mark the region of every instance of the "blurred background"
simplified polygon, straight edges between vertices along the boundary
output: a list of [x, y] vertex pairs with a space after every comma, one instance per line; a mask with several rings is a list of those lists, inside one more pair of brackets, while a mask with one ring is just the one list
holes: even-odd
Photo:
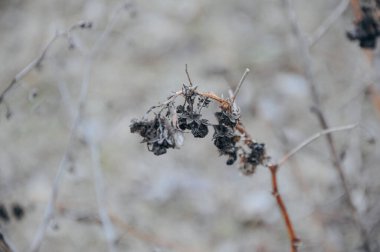
[[[5, 101], [0, 107], [0, 204], [10, 215], [0, 220], [0, 231], [16, 251], [28, 251], [42, 222], [51, 194], [54, 179], [61, 164], [64, 168], [58, 184], [59, 191], [53, 218], [49, 223], [39, 251], [107, 251], [106, 236], [99, 221], [92, 145], [95, 145], [104, 179], [103, 209], [107, 210], [117, 237], [116, 250], [121, 251], [176, 251], [181, 252], [290, 251], [286, 229], [271, 191], [270, 173], [266, 167], [259, 167], [254, 175], [247, 177], [240, 173], [237, 166], [227, 166], [212, 142], [212, 133], [202, 140], [187, 136], [181, 150], [169, 150], [166, 155], [154, 156], [129, 128], [131, 118], [141, 118], [150, 107], [164, 101], [174, 91], [178, 91], [187, 80], [184, 67], [187, 63], [192, 80], [201, 91], [211, 91], [227, 98], [229, 89], [235, 87], [246, 68], [251, 69], [237, 100], [241, 110], [242, 119], [253, 138], [266, 144], [268, 154], [276, 162], [288, 151], [314, 133], [321, 131], [317, 118], [310, 110], [312, 103], [299, 44], [291, 28], [291, 23], [284, 2], [279, 0], [195, 1], [135, 1], [131, 2], [92, 0], [45, 1], [0, 0], [0, 92], [7, 87], [14, 76], [40, 54], [55, 33], [65, 31], [82, 20], [91, 22], [91, 28], [76, 28], [54, 41], [40, 64], [15, 85], [5, 97]], [[366, 92], [373, 79], [370, 65], [358, 45], [347, 40], [344, 33], [352, 27], [352, 11], [348, 8], [311, 48], [312, 70], [326, 117], [331, 127], [359, 123], [357, 129], [335, 133], [334, 137], [357, 213], [373, 244], [380, 239], [380, 224], [379, 117]], [[278, 175], [280, 190], [302, 244], [299, 251], [363, 251], [360, 232], [346, 203], [344, 191], [325, 139], [321, 138], [300, 152], [280, 169]], [[337, 0], [310, 1], [294, 0], [294, 8], [300, 27], [308, 40], [341, 2]], [[81, 97], [84, 104], [78, 125], [70, 138]], [[12, 214], [16, 205], [22, 209], [22, 215]], [[86, 83], [89, 88], [81, 94]]]

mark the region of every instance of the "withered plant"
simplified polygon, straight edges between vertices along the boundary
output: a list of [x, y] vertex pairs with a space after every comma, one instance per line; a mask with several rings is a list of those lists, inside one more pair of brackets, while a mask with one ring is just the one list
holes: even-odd
[[[247, 70], [242, 79], [236, 91], [230, 98], [224, 99], [211, 92], [202, 92], [198, 90], [198, 86], [193, 85], [189, 76], [189, 85], [183, 85], [182, 89], [169, 96], [168, 100], [161, 104], [150, 108], [141, 120], [134, 119], [130, 127], [132, 133], [138, 133], [143, 138], [143, 142], [147, 144], [148, 150], [157, 155], [165, 154], [169, 148], [179, 148], [183, 142], [183, 133], [189, 132], [196, 138], [204, 138], [209, 132], [209, 127], [214, 130], [212, 141], [219, 151], [220, 155], [227, 156], [226, 165], [232, 165], [238, 160], [240, 169], [244, 175], [249, 175], [253, 174], [257, 166], [265, 163], [263, 162], [269, 158], [266, 156], [265, 145], [257, 142], [248, 134], [240, 118], [240, 110], [235, 101], [236, 96], [242, 83], [249, 70]], [[219, 110], [214, 113], [217, 123], [213, 124], [207, 119], [203, 118], [202, 110], [209, 108], [210, 101], [219, 104]], [[180, 105], [178, 101], [180, 97], [184, 98]], [[153, 114], [153, 118], [148, 118], [149, 114]]]
[[[321, 136], [329, 134], [336, 131], [352, 129], [355, 125], [326, 129], [310, 137], [284, 156], [278, 163], [272, 163], [266, 149], [265, 144], [255, 141], [247, 131], [241, 119], [240, 109], [236, 102], [236, 97], [250, 69], [246, 69], [234, 93], [230, 92], [230, 98], [223, 98], [218, 96], [212, 92], [203, 92], [198, 90], [198, 86], [193, 85], [186, 67], [186, 73], [189, 81], [188, 85], [183, 84], [182, 89], [170, 95], [166, 101], [158, 105], [152, 106], [141, 119], [132, 119], [130, 127], [131, 133], [137, 133], [143, 138], [142, 143], [146, 144], [149, 151], [156, 155], [162, 155], [166, 153], [168, 149], [180, 148], [184, 140], [184, 133], [190, 133], [196, 138], [204, 138], [209, 132], [209, 127], [214, 130], [212, 140], [218, 151], [221, 156], [227, 156], [226, 165], [233, 165], [237, 160], [240, 171], [244, 174], [248, 176], [253, 174], [258, 166], [267, 167], [271, 173], [272, 193], [275, 198], [283, 219], [285, 223], [291, 246], [291, 251], [296, 252], [301, 241], [297, 236], [287, 209], [279, 191], [277, 179], [277, 174], [279, 167], [285, 163], [288, 159], [304, 147]], [[218, 110], [214, 113], [217, 123], [213, 124], [208, 119], [203, 118], [202, 111], [209, 108], [211, 102], [218, 104]]]

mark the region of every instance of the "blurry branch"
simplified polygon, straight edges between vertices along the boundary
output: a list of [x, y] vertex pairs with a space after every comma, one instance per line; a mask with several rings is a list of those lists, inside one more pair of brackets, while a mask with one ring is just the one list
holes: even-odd
[[1, 232], [0, 234], [0, 252], [11, 252], [13, 251], [7, 243], [3, 235], [2, 234]]
[[[169, 249], [173, 251], [184, 252], [195, 252], [199, 251], [198, 249], [188, 248], [184, 245], [166, 240], [154, 234], [150, 234], [139, 229], [128, 223], [123, 219], [119, 216], [109, 211], [108, 214], [113, 224], [121, 229], [129, 235], [129, 236], [161, 248]], [[83, 224], [89, 223], [99, 225], [101, 225], [100, 217], [96, 214], [91, 212], [82, 212], [68, 207], [62, 204], [61, 203], [58, 207], [59, 213], [65, 217]], [[123, 238], [123, 234], [118, 237], [117, 242], [120, 242]]]
[[[67, 161], [70, 159], [71, 150], [74, 142], [75, 136], [75, 132], [80, 120], [80, 115], [79, 110], [70, 130], [68, 142], [66, 146], [64, 154], [59, 164], [58, 170], [55, 176], [52, 186], [52, 190], [50, 198], [46, 207], [43, 219], [35, 235], [29, 250], [31, 252], [35, 252], [39, 251], [42, 242], [45, 236], [46, 230], [54, 214], [55, 203], [57, 199], [61, 178], [65, 169]], [[37, 63], [42, 61], [47, 50], [47, 48]], [[81, 104], [85, 102], [84, 100], [81, 100], [80, 103]], [[76, 25], [72, 26], [76, 28]], [[78, 105], [78, 109], [81, 107]]]
[[[69, 114], [69, 119], [71, 119], [71, 120], [75, 118], [76, 111], [75, 110], [75, 106], [73, 106], [73, 102], [66, 82], [60, 79], [57, 79], [57, 81], [58, 85], [57, 85], [62, 99], [63, 105], [67, 110], [68, 116]], [[73, 122], [74, 121], [71, 121], [71, 125]]]
[[[312, 65], [310, 53], [310, 48], [300, 27], [295, 11], [292, 0], [283, 0], [289, 17], [293, 33], [294, 33], [298, 40], [306, 78], [308, 82], [313, 104], [312, 110], [316, 115], [320, 125], [323, 130], [327, 130], [329, 128], [327, 120], [322, 109], [318, 91], [316, 85], [312, 71]], [[332, 156], [332, 163], [338, 173], [340, 182], [343, 188], [346, 197], [345, 198], [351, 213], [353, 221], [360, 231], [365, 251], [370, 251], [368, 233], [359, 219], [357, 210], [353, 202], [351, 193], [348, 186], [347, 180], [344, 173], [342, 164], [336, 149], [336, 145], [331, 133], [327, 133], [326, 136], [328, 147]], [[358, 1], [350, 1], [352, 3]]]
[[[97, 40], [87, 56], [85, 63], [85, 69], [83, 75], [79, 100], [77, 111], [70, 130], [68, 144], [67, 142], [66, 148], [58, 168], [57, 173], [53, 182], [51, 196], [48, 202], [42, 222], [39, 227], [34, 238], [29, 250], [31, 252], [35, 252], [39, 251], [42, 242], [45, 236], [47, 228], [50, 222], [53, 217], [59, 189], [60, 182], [64, 172], [66, 164], [70, 157], [74, 142], [77, 129], [82, 120], [83, 113], [87, 97], [90, 77], [91, 71], [95, 58], [99, 52], [105, 40], [116, 23], [117, 19], [121, 10], [129, 6], [125, 4], [121, 7], [117, 8], [106, 27]], [[110, 251], [113, 251], [112, 247], [109, 247]]]
[[12, 80], [5, 89], [1, 92], [0, 97], [0, 106], [3, 101], [4, 101], [5, 97], [10, 90], [21, 80], [29, 73], [33, 70], [33, 69], [38, 68], [41, 66], [42, 62], [45, 58], [48, 51], [52, 46], [56, 40], [63, 37], [67, 39], [68, 39], [70, 47], [71, 46], [72, 46], [71, 32], [76, 29], [80, 28], [82, 29], [91, 27], [91, 23], [83, 21], [82, 21], [75, 24], [65, 31], [56, 31], [54, 35], [48, 42], [39, 55], [34, 59], [25, 67], [19, 72], [14, 76]]
[[127, 232], [132, 236], [138, 239], [160, 247], [169, 249], [174, 251], [183, 252], [194, 252], [198, 251], [198, 250], [187, 248], [184, 247], [184, 245], [165, 240], [161, 238], [154, 235], [145, 233], [139, 230], [125, 222], [125, 221], [115, 214], [109, 213], [111, 219], [113, 223], [123, 229]]
[[108, 246], [109, 251], [113, 252], [116, 251], [116, 247], [117, 237], [112, 223], [107, 211], [106, 206], [107, 205], [106, 201], [105, 188], [103, 176], [101, 163], [99, 153], [99, 147], [97, 143], [90, 139], [89, 143], [91, 152], [92, 167], [94, 176], [94, 180], [96, 196], [98, 208], [99, 217], [107, 240]]
[[291, 252], [297, 252], [300, 241], [296, 234], [295, 230], [284, 202], [280, 194], [278, 186], [277, 177], [277, 173], [279, 168], [288, 160], [302, 149], [317, 139], [324, 135], [339, 131], [350, 130], [356, 127], [358, 125], [356, 124], [344, 126], [332, 128], [324, 130], [315, 134], [304, 141], [293, 149], [283, 156], [277, 164], [270, 164], [266, 166], [270, 169], [271, 174], [272, 188], [272, 193], [275, 198], [286, 226], [287, 231], [288, 235], [291, 245]]
[[326, 33], [331, 27], [341, 16], [347, 8], [349, 4], [349, 0], [342, 0], [339, 4], [323, 22], [308, 39], [308, 41], [309, 47], [313, 47]]

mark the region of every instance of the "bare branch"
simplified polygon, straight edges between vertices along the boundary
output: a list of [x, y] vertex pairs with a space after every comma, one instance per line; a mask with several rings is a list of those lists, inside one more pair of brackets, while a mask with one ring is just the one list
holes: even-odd
[[84, 24], [88, 24], [88, 22], [80, 21], [82, 22], [77, 23], [72, 26], [66, 31], [56, 31], [54, 35], [48, 42], [39, 55], [35, 58], [25, 67], [19, 72], [15, 75], [10, 83], [0, 95], [0, 104], [3, 102], [5, 97], [10, 90], [22, 79], [29, 73], [34, 69], [40, 66], [46, 55], [48, 51], [52, 46], [57, 39], [64, 37], [68, 39], [70, 42], [70, 33], [74, 30], [78, 28], [90, 28], [89, 26]]
[[250, 71], [250, 69], [248, 68], [246, 68], [244, 73], [241, 78], [238, 85], [235, 90], [233, 96], [231, 104], [232, 103], [233, 104], [234, 103], [237, 96], [243, 83], [246, 78], [246, 77]]
[[350, 130], [355, 128], [359, 125], [357, 124], [350, 124], [352, 125], [348, 125], [339, 127], [330, 128], [317, 133], [307, 139], [301, 143], [293, 149], [283, 157], [281, 159], [278, 163], [278, 165], [279, 167], [283, 165], [285, 162], [302, 149], [308, 145], [322, 136], [335, 132], [342, 131]]
[[109, 251], [112, 252], [116, 251], [117, 236], [107, 210], [106, 207], [106, 201], [105, 188], [100, 158], [98, 145], [94, 141], [94, 139], [89, 139], [88, 137], [91, 152], [92, 168], [93, 169], [94, 181], [98, 210], [99, 215], [100, 219], [107, 241]]
[[339, 4], [324, 21], [315, 31], [309, 38], [308, 41], [309, 47], [313, 47], [327, 32], [331, 27], [341, 16], [347, 8], [349, 4], [349, 0], [342, 0]]
[[83, 112], [87, 97], [90, 77], [91, 72], [94, 60], [102, 46], [105, 40], [116, 23], [117, 19], [121, 10], [127, 6], [124, 3], [123, 6], [116, 9], [116, 10], [112, 16], [110, 21], [91, 49], [89, 54], [86, 59], [85, 64], [85, 68], [82, 79], [81, 89], [77, 111], [75, 118], [74, 118], [72, 126], [70, 130], [69, 139], [64, 153], [59, 166], [57, 173], [53, 182], [52, 189], [52, 193], [45, 211], [44, 215], [43, 220], [37, 231], [29, 250], [31, 252], [35, 252], [39, 251], [42, 242], [45, 236], [47, 228], [50, 222], [53, 217], [55, 209], [55, 203], [56, 203], [59, 190], [59, 186], [68, 160], [70, 155], [75, 138], [75, 135], [78, 127], [82, 120]]
[[[316, 115], [320, 125], [323, 130], [329, 129], [329, 125], [321, 107], [319, 95], [312, 71], [312, 65], [310, 53], [310, 48], [300, 27], [294, 8], [292, 0], [283, 0], [285, 4], [293, 31], [298, 40], [301, 55], [303, 62], [305, 76], [309, 84], [310, 94], [314, 104], [312, 110]], [[331, 133], [325, 134], [329, 150], [332, 157], [332, 164], [335, 168], [339, 176], [339, 179], [346, 196], [346, 201], [349, 206], [353, 220], [360, 231], [364, 245], [366, 246], [366, 251], [370, 251], [368, 233], [359, 219], [356, 207], [353, 203], [352, 196], [349, 189], [346, 177], [344, 173], [342, 164], [336, 149], [336, 145]], [[359, 2], [353, 0], [350, 2], [356, 5], [354, 9], [356, 12]], [[359, 10], [360, 12], [360, 5]]]

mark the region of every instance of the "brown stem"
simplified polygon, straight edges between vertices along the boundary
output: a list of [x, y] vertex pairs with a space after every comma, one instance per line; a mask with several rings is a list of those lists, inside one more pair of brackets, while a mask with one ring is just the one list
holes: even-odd
[[200, 92], [196, 91], [196, 93], [200, 95], [211, 99], [219, 103], [221, 108], [226, 111], [230, 111], [232, 105], [228, 100], [221, 98], [215, 94], [211, 92]]
[[355, 21], [354, 21], [355, 23], [359, 22], [362, 18], [362, 14], [360, 5], [360, 1], [358, 0], [351, 0], [350, 2], [353, 12], [353, 13], [355, 17]]
[[271, 173], [272, 189], [272, 193], [276, 200], [282, 216], [284, 220], [291, 245], [291, 252], [296, 252], [298, 251], [298, 247], [300, 240], [297, 236], [285, 205], [281, 196], [278, 189], [277, 176], [278, 166], [277, 164], [275, 165], [269, 165], [268, 167]]
[[236, 128], [245, 138], [245, 143], [252, 143], [252, 139], [250, 135], [246, 130], [244, 126], [240, 120], [239, 120], [236, 126]]

